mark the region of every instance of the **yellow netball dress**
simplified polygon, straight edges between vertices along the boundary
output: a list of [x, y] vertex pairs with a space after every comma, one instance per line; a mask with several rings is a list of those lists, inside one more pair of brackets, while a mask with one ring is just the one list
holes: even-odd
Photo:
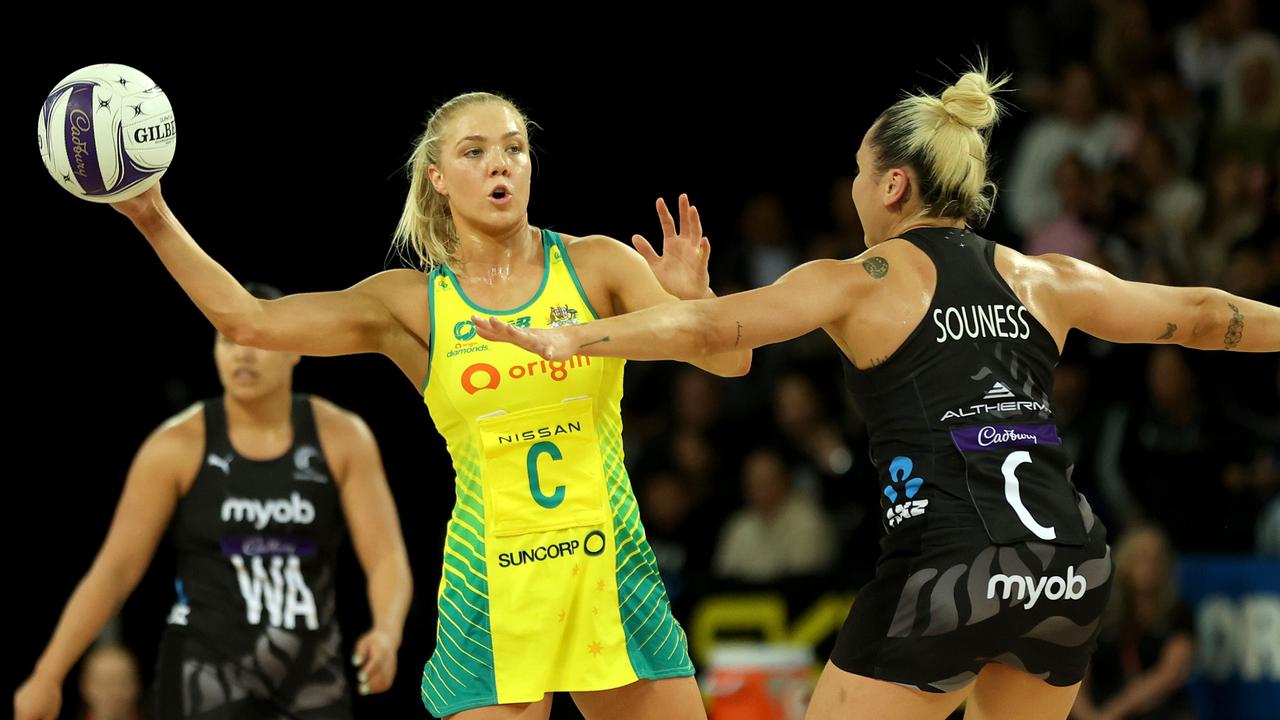
[[453, 460], [457, 499], [448, 526], [439, 594], [436, 649], [424, 669], [421, 690], [425, 706], [437, 717], [486, 705], [538, 701], [545, 692], [607, 690], [638, 680], [693, 675], [685, 634], [673, 617], [654, 556], [646, 540], [623, 461], [620, 408], [624, 360], [578, 356], [566, 361], [547, 361], [514, 346], [480, 339], [469, 317], [489, 314], [521, 327], [551, 327], [596, 319], [558, 234], [543, 229], [544, 271], [542, 285], [530, 301], [514, 310], [492, 310], [470, 302], [450, 269], [440, 265], [430, 273], [431, 355], [424, 399]]

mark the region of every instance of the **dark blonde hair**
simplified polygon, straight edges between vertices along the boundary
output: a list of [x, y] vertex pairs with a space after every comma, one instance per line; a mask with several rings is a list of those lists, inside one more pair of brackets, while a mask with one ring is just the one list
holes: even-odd
[[876, 120], [869, 139], [877, 152], [877, 174], [894, 167], [908, 166], [916, 171], [918, 189], [926, 214], [932, 217], [961, 218], [981, 224], [990, 216], [996, 191], [995, 185], [987, 178], [988, 162], [987, 146], [991, 129], [1004, 112], [994, 94], [1009, 80], [1006, 76], [990, 81], [985, 58], [938, 97], [926, 94], [909, 95], [895, 103]]
[[396, 250], [412, 263], [426, 270], [448, 261], [457, 248], [458, 238], [449, 207], [448, 198], [440, 194], [433, 185], [428, 174], [428, 167], [440, 161], [440, 144], [449, 122], [462, 109], [482, 104], [499, 103], [506, 105], [515, 113], [527, 138], [529, 121], [512, 101], [500, 95], [484, 92], [472, 92], [459, 95], [443, 103], [427, 119], [424, 131], [415, 141], [415, 149], [406, 167], [410, 180], [409, 193], [394, 235], [393, 244]]

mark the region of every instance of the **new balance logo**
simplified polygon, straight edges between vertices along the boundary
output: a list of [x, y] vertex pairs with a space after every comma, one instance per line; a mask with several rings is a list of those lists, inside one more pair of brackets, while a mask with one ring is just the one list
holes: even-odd
[[996, 382], [988, 392], [983, 397], [984, 400], [1002, 399], [1012, 398], [1016, 396], [1002, 383]]

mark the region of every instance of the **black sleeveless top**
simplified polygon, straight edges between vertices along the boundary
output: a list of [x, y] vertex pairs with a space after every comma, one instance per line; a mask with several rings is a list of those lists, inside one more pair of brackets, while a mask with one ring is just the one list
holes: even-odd
[[933, 542], [1010, 543], [1038, 540], [1055, 544], [1080, 545], [1086, 540], [1077, 494], [1070, 482], [1069, 459], [1059, 440], [1050, 401], [1058, 349], [1051, 335], [1032, 315], [994, 268], [995, 244], [963, 228], [917, 228], [902, 236], [930, 257], [938, 273], [932, 302], [922, 321], [895, 353], [877, 367], [861, 371], [844, 359], [846, 382], [869, 427], [872, 457], [879, 474], [886, 552], [916, 552]]
[[230, 445], [224, 401], [217, 399], [204, 402], [206, 444], [202, 466], [188, 493], [179, 501], [170, 532], [177, 551], [177, 600], [169, 615], [169, 633], [180, 633], [201, 662], [232, 663], [256, 676], [266, 686], [287, 696], [291, 687], [326, 684], [339, 696], [346, 694], [335, 609], [336, 553], [346, 531], [337, 487], [320, 445], [310, 398], [302, 394], [292, 398], [293, 445], [281, 457], [260, 462], [242, 457]]

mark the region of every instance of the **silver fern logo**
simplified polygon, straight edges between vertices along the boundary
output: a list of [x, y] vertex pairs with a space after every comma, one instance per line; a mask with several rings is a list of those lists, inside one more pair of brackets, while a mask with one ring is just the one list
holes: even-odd
[[324, 483], [328, 482], [328, 477], [312, 467], [312, 461], [318, 458], [322, 458], [320, 451], [314, 446], [308, 444], [298, 447], [295, 451], [293, 456], [295, 467], [293, 479], [301, 481]]

